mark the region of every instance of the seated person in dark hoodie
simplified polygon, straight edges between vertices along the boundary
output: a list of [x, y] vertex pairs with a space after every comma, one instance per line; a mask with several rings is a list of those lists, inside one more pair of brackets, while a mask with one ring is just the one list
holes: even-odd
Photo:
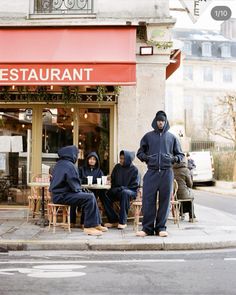
[[[101, 235], [102, 231], [106, 231], [108, 229], [101, 226], [101, 219], [98, 208], [97, 204], [96, 199], [93, 193], [86, 193], [82, 191], [79, 178], [78, 170], [75, 165], [78, 157], [78, 148], [74, 145], [61, 148], [58, 152], [59, 159], [56, 164], [54, 168], [52, 173], [52, 177], [49, 190], [52, 194], [52, 198], [54, 203], [61, 204], [65, 204], [75, 208], [78, 206], [84, 211], [84, 232], [89, 235]], [[75, 214], [75, 210], [71, 210], [71, 222], [74, 223], [76, 218]]]
[[[127, 227], [127, 219], [128, 211], [130, 207], [130, 200], [136, 198], [138, 188], [139, 184], [139, 175], [138, 170], [132, 163], [134, 156], [133, 152], [124, 151], [120, 151], [120, 163], [115, 166], [112, 172], [111, 177], [111, 189], [107, 191], [106, 196], [102, 201], [104, 206], [105, 212], [107, 216], [109, 223], [106, 223], [105, 226], [110, 227], [118, 227], [118, 229], [123, 229]], [[113, 201], [120, 201], [120, 206], [119, 217], [113, 208]]]
[[[93, 178], [93, 184], [96, 184], [97, 182], [97, 178], [102, 178], [104, 175], [103, 171], [100, 168], [100, 163], [99, 158], [96, 152], [92, 152], [90, 153], [89, 153], [86, 159], [85, 165], [79, 168], [79, 175], [80, 179], [82, 182], [82, 184], [87, 184], [87, 178], [88, 176], [92, 176]], [[95, 197], [100, 197], [98, 198], [103, 199], [105, 194], [104, 190], [92, 190], [95, 195]], [[84, 223], [84, 212], [82, 212], [81, 219], [81, 225], [85, 224]]]
[[93, 176], [93, 184], [96, 184], [97, 182], [97, 178], [102, 178], [104, 175], [103, 171], [100, 168], [100, 163], [99, 158], [96, 152], [92, 152], [90, 153], [89, 153], [86, 159], [86, 162], [84, 166], [79, 168], [79, 175], [82, 182], [82, 184], [87, 184], [87, 176]]

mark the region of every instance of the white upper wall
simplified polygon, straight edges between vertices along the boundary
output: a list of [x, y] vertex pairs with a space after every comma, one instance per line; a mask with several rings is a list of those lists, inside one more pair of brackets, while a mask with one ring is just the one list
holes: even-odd
[[[147, 19], [153, 20], [154, 23], [162, 19], [166, 19], [170, 18], [169, 11], [169, 0], [94, 0], [94, 11], [96, 19], [101, 21], [113, 19], [124, 19], [127, 21], [134, 19], [139, 19], [143, 20]], [[3, 23], [5, 18], [21, 18], [26, 19], [29, 15], [29, 10], [33, 11], [32, 9], [34, 5], [34, 0], [0, 0], [0, 23]]]

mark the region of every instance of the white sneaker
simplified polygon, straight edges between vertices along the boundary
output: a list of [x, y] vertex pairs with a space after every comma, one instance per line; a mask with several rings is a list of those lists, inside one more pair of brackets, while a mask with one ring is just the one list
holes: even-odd
[[157, 234], [161, 237], [167, 237], [168, 236], [168, 232], [166, 231], [161, 231]]
[[127, 226], [127, 224], [118, 224], [117, 228], [120, 229], [125, 229]]

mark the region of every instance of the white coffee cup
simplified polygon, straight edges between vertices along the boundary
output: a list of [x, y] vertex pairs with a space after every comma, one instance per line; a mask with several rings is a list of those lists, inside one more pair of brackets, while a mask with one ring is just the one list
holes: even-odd
[[88, 185], [92, 185], [93, 183], [93, 176], [87, 176]]
[[101, 185], [102, 179], [101, 178], [97, 178], [97, 184], [100, 185]]
[[102, 185], [106, 185], [107, 183], [107, 176], [102, 176]]

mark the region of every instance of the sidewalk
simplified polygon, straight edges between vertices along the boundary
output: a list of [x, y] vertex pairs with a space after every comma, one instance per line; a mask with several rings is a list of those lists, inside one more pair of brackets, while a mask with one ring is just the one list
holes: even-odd
[[168, 228], [169, 236], [165, 238], [154, 236], [150, 236], [143, 238], [136, 237], [131, 222], [126, 230], [122, 231], [115, 229], [111, 229], [101, 237], [96, 237], [86, 236], [81, 229], [72, 229], [71, 233], [60, 228], [57, 229], [55, 235], [46, 228], [41, 228], [32, 222], [26, 223], [26, 209], [8, 209], [0, 208], [0, 251], [15, 250], [189, 250], [212, 249], [231, 247], [236, 247], [236, 216], [231, 215], [214, 209], [196, 205], [195, 210], [199, 221], [193, 224], [187, 221], [181, 221], [179, 229], [173, 222], [173, 220], [168, 220]]
[[235, 182], [217, 181], [215, 186], [197, 186], [196, 189], [199, 190], [208, 192], [212, 193], [221, 194], [227, 196], [236, 196], [236, 184]]

